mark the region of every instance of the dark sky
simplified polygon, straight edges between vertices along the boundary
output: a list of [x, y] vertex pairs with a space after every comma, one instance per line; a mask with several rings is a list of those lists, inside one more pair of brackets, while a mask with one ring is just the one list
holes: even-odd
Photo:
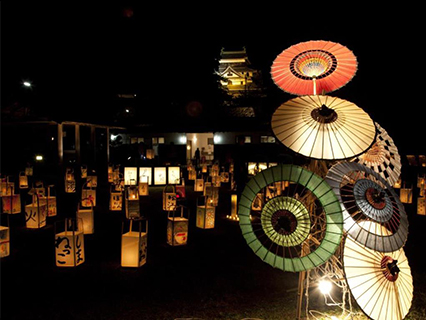
[[[425, 150], [425, 118], [421, 113], [425, 108], [421, 98], [424, 85], [423, 51], [421, 47], [424, 37], [419, 8], [398, 7], [374, 8], [370, 7], [339, 10], [335, 7], [299, 5], [294, 8], [255, 7], [231, 8], [221, 3], [200, 8], [162, 5], [152, 9], [144, 5], [102, 4], [45, 4], [14, 1], [2, 5], [2, 107], [24, 93], [19, 83], [26, 78], [34, 82], [31, 94], [38, 108], [58, 113], [75, 112], [103, 112], [116, 92], [136, 92], [141, 99], [160, 102], [179, 93], [196, 99], [198, 95], [210, 93], [206, 88], [221, 48], [238, 48], [245, 46], [252, 64], [269, 76], [270, 67], [276, 56], [291, 45], [310, 40], [327, 40], [340, 43], [354, 52], [358, 60], [358, 70], [354, 78], [345, 87], [329, 94], [354, 102], [390, 133], [399, 148]], [[293, 97], [283, 93], [282, 102]], [[407, 133], [418, 138], [413, 140]]]

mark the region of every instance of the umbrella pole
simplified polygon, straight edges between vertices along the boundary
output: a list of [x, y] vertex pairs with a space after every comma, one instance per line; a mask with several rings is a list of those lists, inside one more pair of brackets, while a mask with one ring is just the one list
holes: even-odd
[[313, 77], [313, 95], [316, 95], [317, 93], [317, 91], [316, 88], [317, 90], [316, 85], [316, 77]]
[[303, 299], [304, 287], [304, 283], [306, 276], [306, 271], [303, 271], [299, 272], [298, 292], [297, 297], [297, 302], [296, 319], [299, 320], [301, 319], [302, 309]]

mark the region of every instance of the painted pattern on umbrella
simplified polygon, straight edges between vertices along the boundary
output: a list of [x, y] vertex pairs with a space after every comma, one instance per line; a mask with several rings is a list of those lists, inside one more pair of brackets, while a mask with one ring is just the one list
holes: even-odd
[[[272, 266], [285, 271], [296, 272], [308, 270], [323, 264], [332, 256], [340, 244], [343, 233], [342, 225], [343, 221], [340, 205], [336, 196], [324, 179], [310, 171], [295, 165], [277, 165], [260, 172], [247, 183], [242, 193], [239, 204], [239, 221], [243, 236], [250, 247], [261, 259]], [[277, 194], [269, 194], [270, 199], [263, 198], [264, 203], [262, 211], [252, 211], [252, 203], [264, 189], [276, 184], [276, 182], [289, 182], [278, 184], [282, 187]]]
[[[343, 161], [332, 166], [326, 175], [325, 179], [331, 187], [339, 199], [341, 204], [344, 220], [344, 230], [354, 239], [369, 248], [377, 251], [384, 252], [396, 251], [404, 245], [408, 236], [408, 218], [403, 205], [398, 196], [393, 189], [380, 175], [369, 168], [357, 163]], [[370, 222], [378, 223], [382, 227], [372, 229], [371, 226], [376, 226]]]
[[377, 129], [377, 135], [375, 143], [366, 152], [351, 160], [366, 166], [378, 173], [392, 186], [397, 182], [401, 174], [401, 158], [398, 152], [398, 150], [393, 140], [385, 130], [376, 122], [375, 125]]
[[357, 70], [358, 65], [356, 57], [351, 50], [340, 44], [329, 41], [318, 40], [299, 43], [288, 48], [278, 55], [271, 66], [271, 75], [275, 84], [284, 91], [296, 95], [307, 95], [316, 94], [314, 90], [319, 93], [328, 93], [337, 90], [349, 82], [354, 76]]
[[[348, 236], [345, 240], [343, 255], [343, 268], [345, 273], [345, 277], [352, 295], [363, 312], [372, 319], [379, 320], [402, 320], [407, 314], [411, 306], [413, 297], [413, 281], [408, 260], [402, 248], [392, 252], [381, 252], [370, 249]], [[388, 231], [379, 224], [372, 222], [365, 222], [371, 226], [364, 226], [365, 228], [376, 229], [383, 229], [381, 233], [386, 234]]]
[[336, 97], [311, 95], [293, 98], [281, 105], [274, 113], [271, 120], [272, 130], [279, 141], [292, 150], [310, 158], [326, 160], [335, 160], [351, 158], [364, 152], [374, 143], [376, 135], [376, 128], [370, 116], [362, 109], [353, 103]]

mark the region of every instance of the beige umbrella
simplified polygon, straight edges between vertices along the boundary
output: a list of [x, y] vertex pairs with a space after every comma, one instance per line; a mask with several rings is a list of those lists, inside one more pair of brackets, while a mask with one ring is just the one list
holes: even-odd
[[365, 152], [375, 141], [376, 129], [374, 123], [366, 112], [353, 103], [346, 100], [325, 95], [309, 95], [292, 98], [277, 108], [272, 117], [271, 124], [275, 136], [286, 146], [296, 152], [310, 158], [325, 160], [334, 160], [350, 158]]
[[[346, 238], [343, 255], [343, 266], [347, 283], [354, 298], [359, 306], [368, 317], [377, 320], [398, 320], [402, 319], [406, 316], [410, 309], [413, 297], [413, 281], [409, 264], [403, 249], [391, 252], [379, 252], [368, 248], [349, 237]], [[374, 222], [365, 222], [371, 226], [364, 226], [367, 228], [374, 229], [383, 228]]]
[[401, 158], [398, 152], [398, 150], [393, 140], [385, 130], [376, 122], [377, 134], [376, 140], [372, 147], [367, 150], [366, 152], [350, 161], [357, 162], [370, 168], [381, 175], [392, 187], [399, 178], [401, 173]]

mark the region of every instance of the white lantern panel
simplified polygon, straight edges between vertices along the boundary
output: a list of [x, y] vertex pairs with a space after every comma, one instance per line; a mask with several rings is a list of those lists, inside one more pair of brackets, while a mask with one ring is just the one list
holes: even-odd
[[39, 203], [33, 203], [25, 206], [25, 211], [26, 227], [29, 228], [40, 228], [45, 226], [46, 224], [47, 210], [47, 203], [44, 201], [39, 201]]
[[21, 203], [20, 194], [13, 194], [15, 195], [7, 196], [3, 196], [2, 198], [3, 212], [5, 213], [12, 214], [16, 214], [21, 212]]
[[196, 226], [199, 228], [205, 229], [209, 229], [214, 228], [215, 222], [215, 207], [211, 206], [199, 205], [198, 207], [197, 205]]
[[152, 185], [152, 171], [151, 167], [140, 167], [139, 170], [139, 181], [142, 182], [148, 182], [149, 185]]
[[180, 167], [178, 166], [174, 166], [172, 167], [168, 167], [168, 184], [179, 184], [180, 182]]
[[83, 231], [84, 234], [93, 234], [94, 232], [94, 213], [93, 209], [83, 209], [79, 208], [77, 212], [78, 229]]
[[137, 167], [125, 167], [124, 170], [124, 184], [127, 185], [136, 185], [137, 183]]
[[188, 234], [188, 219], [183, 217], [170, 217], [168, 218], [167, 235], [167, 243], [172, 246], [185, 245], [187, 244]]
[[167, 181], [166, 178], [166, 167], [154, 167], [154, 185], [165, 185]]

